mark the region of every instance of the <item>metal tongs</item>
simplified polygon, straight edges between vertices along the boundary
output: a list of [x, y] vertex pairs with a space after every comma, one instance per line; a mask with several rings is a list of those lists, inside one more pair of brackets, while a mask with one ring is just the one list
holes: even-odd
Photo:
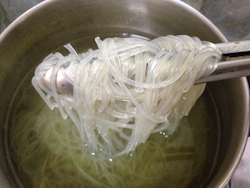
[[[228, 79], [242, 77], [246, 76], [250, 76], [250, 40], [245, 40], [247, 41], [242, 41], [223, 43], [214, 44], [209, 42], [203, 42], [203, 45], [210, 46], [214, 48], [219, 50], [222, 54], [222, 60], [219, 62], [217, 67], [213, 73], [207, 77], [203, 77], [195, 82], [195, 84], [199, 84], [204, 83]], [[62, 94], [66, 94], [73, 95], [73, 85], [66, 80], [63, 75], [59, 70], [58, 72], [56, 82], [57, 92]], [[49, 70], [46, 74], [43, 80], [46, 86], [50, 89], [50, 78], [52, 70]]]
[[210, 46], [208, 45], [213, 45], [221, 51], [222, 55], [222, 59], [218, 64], [217, 68], [216, 69], [212, 74], [207, 77], [202, 78], [197, 81], [196, 80], [196, 84], [204, 83], [235, 78], [247, 76], [250, 76], [250, 40], [245, 40], [247, 41], [239, 41], [235, 42], [221, 43], [215, 44], [208, 42], [204, 45]]

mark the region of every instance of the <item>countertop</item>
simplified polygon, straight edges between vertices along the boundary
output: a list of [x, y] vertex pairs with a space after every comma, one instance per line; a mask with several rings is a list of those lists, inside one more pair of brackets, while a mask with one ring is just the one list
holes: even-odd
[[[204, 15], [219, 28], [229, 41], [245, 40], [250, 39], [250, 0], [182, 0], [196, 9]], [[13, 21], [24, 12], [30, 8], [43, 1], [44, 0], [0, 0], [0, 33]], [[244, 154], [240, 163], [232, 179], [227, 187], [230, 188], [250, 188], [250, 138], [248, 141]]]

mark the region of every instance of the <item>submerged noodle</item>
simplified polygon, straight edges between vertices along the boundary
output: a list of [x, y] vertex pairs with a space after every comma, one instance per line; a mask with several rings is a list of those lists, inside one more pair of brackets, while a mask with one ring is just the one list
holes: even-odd
[[[136, 38], [108, 38], [102, 41], [99, 37], [95, 39], [98, 49], [89, 51], [78, 55], [70, 44], [64, 46], [70, 51], [69, 55], [65, 56], [59, 53], [51, 54], [37, 67], [32, 82], [35, 88], [52, 110], [54, 107], [59, 108], [61, 114], [64, 119], [68, 116], [74, 122], [77, 132], [73, 133], [78, 135], [84, 150], [94, 154], [100, 159], [111, 159], [124, 154], [128, 154], [134, 151], [139, 144], [145, 143], [151, 133], [166, 131], [170, 134], [174, 132], [178, 125], [180, 120], [189, 113], [195, 102], [204, 90], [206, 84], [198, 85], [194, 85], [195, 81], [205, 75], [209, 75], [214, 71], [221, 56], [219, 52], [210, 47], [203, 46], [201, 41], [197, 37], [192, 38], [187, 36], [170, 36], [160, 37], [150, 41]], [[73, 84], [73, 95], [59, 94], [56, 89], [56, 78], [59, 70], [61, 70], [68, 82]], [[52, 69], [51, 80], [51, 90], [47, 89], [42, 79], [45, 75], [47, 71]], [[114, 180], [107, 180], [111, 182]]]
[[[26, 187], [39, 188], [67, 188], [71, 187], [104, 188], [116, 187], [118, 188], [127, 187], [131, 188], [146, 187], [186, 187], [194, 177], [202, 175], [204, 171], [204, 165], [207, 161], [206, 157], [208, 152], [207, 145], [207, 138], [210, 144], [214, 134], [206, 133], [207, 124], [202, 123], [209, 122], [212, 120], [200, 109], [204, 109], [204, 102], [199, 101], [200, 107], [190, 115], [198, 126], [191, 127], [185, 117], [181, 122], [181, 125], [171, 137], [167, 137], [166, 132], [151, 135], [145, 144], [138, 146], [134, 152], [129, 155], [122, 155], [111, 159], [100, 159], [97, 153], [90, 153], [83, 144], [77, 127], [72, 123], [70, 119], [63, 120], [60, 116], [60, 112], [56, 110], [49, 111], [41, 99], [39, 101], [37, 97], [33, 98], [34, 94], [34, 89], [30, 87], [25, 91], [22, 92], [21, 103], [16, 106], [17, 112], [12, 120], [11, 139], [11, 145], [14, 152], [12, 157], [17, 164], [19, 174]], [[25, 108], [20, 109], [20, 107], [29, 104]], [[193, 132], [198, 133], [192, 136]], [[114, 140], [115, 144], [118, 141]]]

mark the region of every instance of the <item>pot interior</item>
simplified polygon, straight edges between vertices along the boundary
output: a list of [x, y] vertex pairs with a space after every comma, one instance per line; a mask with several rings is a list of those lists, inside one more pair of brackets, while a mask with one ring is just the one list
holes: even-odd
[[[84, 52], [89, 48], [96, 48], [94, 37], [99, 36], [103, 39], [107, 37], [141, 37], [152, 39], [156, 37], [170, 34], [175, 35], [183, 34], [198, 37], [202, 40], [210, 41], [215, 43], [225, 41], [223, 35], [205, 18], [193, 9], [178, 1], [107, 1], [73, 1], [67, 0], [62, 2], [54, 1], [45, 2], [34, 8], [17, 20], [1, 35], [0, 42], [1, 77], [0, 81], [1, 87], [0, 102], [3, 115], [0, 120], [3, 127], [0, 134], [4, 136], [4, 140], [1, 146], [5, 153], [1, 153], [3, 170], [9, 175], [9, 183], [14, 187], [23, 185], [30, 187], [32, 182], [28, 172], [20, 166], [20, 160], [14, 151], [15, 148], [25, 148], [25, 144], [29, 143], [38, 136], [34, 132], [30, 131], [30, 138], [18, 137], [13, 133], [22, 133], [22, 126], [32, 125], [36, 124], [37, 118], [41, 113], [45, 117], [57, 112], [50, 112], [48, 108], [41, 106], [42, 102], [38, 95], [32, 87], [30, 81], [35, 68], [48, 54], [57, 51], [67, 54], [66, 50], [61, 46], [70, 42], [77, 52]], [[173, 135], [164, 141], [166, 145], [164, 157], [168, 159], [154, 164], [147, 173], [148, 178], [152, 177], [153, 169], [160, 169], [155, 174], [166, 174], [160, 181], [155, 183], [154, 187], [216, 187], [225, 186], [229, 180], [239, 161], [243, 151], [246, 140], [248, 129], [247, 119], [248, 111], [247, 103], [248, 99], [246, 79], [234, 79], [208, 84], [204, 93], [193, 108], [188, 117], [183, 119], [179, 128]], [[33, 170], [30, 174], [35, 174], [40, 162], [45, 164], [43, 154], [38, 152], [40, 158], [35, 155], [27, 161]], [[20, 119], [21, 115], [31, 118]], [[74, 184], [65, 184], [66, 188]], [[148, 185], [145, 177], [141, 177]], [[63, 168], [59, 173], [65, 173]], [[22, 141], [18, 144], [17, 138]], [[158, 167], [163, 164], [163, 169]], [[66, 173], [72, 174], [72, 170]], [[52, 172], [51, 177], [56, 176]], [[41, 181], [38, 187], [43, 185]], [[26, 151], [22, 150], [24, 156]], [[27, 122], [22, 125], [22, 121]], [[140, 169], [135, 169], [140, 173]]]
[[[178, 128], [173, 135], [168, 136], [164, 131], [151, 136], [146, 144], [141, 144], [133, 154], [134, 165], [129, 158], [119, 157], [108, 164], [112, 166], [113, 173], [118, 173], [123, 183], [115, 186], [134, 187], [142, 187], [150, 185], [150, 187], [199, 187], [203, 185], [207, 185], [209, 179], [218, 159], [220, 133], [220, 120], [217, 112], [218, 110], [208, 87], [188, 116], [183, 118]], [[9, 119], [9, 135], [6, 135], [8, 139], [10, 156], [9, 161], [17, 173], [18, 181], [28, 187], [40, 187], [46, 179], [50, 178], [59, 183], [54, 183], [52, 187], [70, 187], [74, 186], [79, 187], [83, 185], [90, 187], [88, 180], [75, 169], [73, 179], [77, 176], [79, 181], [69, 179], [65, 181], [65, 177], [71, 177], [72, 169], [67, 166], [58, 167], [51, 165], [49, 160], [56, 160], [59, 166], [62, 161], [74, 167], [74, 162], [85, 170], [89, 168], [83, 163], [93, 163], [86, 156], [82, 156], [83, 159], [79, 159], [78, 154], [79, 148], [73, 149], [63, 145], [68, 142], [62, 140], [64, 136], [59, 127], [56, 131], [49, 127], [42, 129], [40, 127], [51, 126], [56, 123], [60, 123], [60, 126], [67, 127], [73, 123], [69, 121], [62, 121], [58, 109], [51, 111], [50, 110], [31, 85], [30, 81], [34, 71], [31, 69], [20, 84], [11, 103]], [[76, 157], [73, 161], [69, 154], [63, 152], [66, 150]], [[93, 172], [92, 176], [97, 179], [99, 177], [97, 173]], [[71, 142], [71, 146], [79, 147], [77, 143]], [[50, 145], [45, 139], [50, 140], [54, 144]], [[53, 133], [51, 134], [45, 133], [49, 130]], [[48, 134], [45, 138], [40, 134]], [[60, 171], [64, 171], [64, 175], [60, 175]], [[157, 144], [158, 147], [153, 147], [152, 144]], [[53, 168], [58, 168], [52, 174]], [[44, 183], [46, 187], [51, 184]], [[42, 120], [43, 118], [51, 120]], [[54, 146], [60, 148], [57, 150]], [[105, 183], [104, 180], [99, 182]], [[82, 180], [86, 181], [84, 184]]]

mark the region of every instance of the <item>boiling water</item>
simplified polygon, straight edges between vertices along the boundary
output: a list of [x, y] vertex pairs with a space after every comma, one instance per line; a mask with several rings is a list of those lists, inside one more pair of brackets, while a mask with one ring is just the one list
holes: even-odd
[[181, 122], [179, 128], [175, 131], [173, 135], [169, 136], [164, 132], [152, 134], [145, 144], [141, 144], [134, 153], [127, 156], [123, 156], [113, 159], [107, 159], [99, 162], [94, 154], [84, 152], [84, 147], [79, 141], [73, 123], [69, 120], [62, 120], [62, 119], [57, 109], [51, 111], [40, 98], [30, 83], [33, 72], [32, 70], [29, 75], [25, 77], [14, 97], [12, 105], [11, 127], [9, 133], [11, 164], [15, 169], [21, 181], [25, 186], [42, 188], [53, 187], [128, 187], [179, 187], [198, 187], [205, 185], [216, 159], [216, 154], [218, 142], [218, 118], [216, 114], [216, 109], [211, 96], [207, 89], [190, 112], [189, 116], [184, 118]]
[[[141, 144], [134, 152], [126, 156], [125, 155], [112, 159], [108, 159], [98, 160], [98, 153], [90, 153], [85, 151], [75, 127], [71, 120], [62, 120], [58, 109], [50, 110], [33, 88], [30, 82], [35, 70], [31, 70], [21, 83], [13, 98], [10, 113], [10, 128], [8, 132], [7, 139], [10, 145], [6, 149], [10, 156], [9, 164], [13, 172], [17, 174], [17, 181], [19, 181], [27, 187], [48, 188], [77, 187], [127, 187], [131, 188], [150, 187], [174, 188], [189, 187], [205, 187], [215, 163], [218, 150], [219, 136], [219, 119], [216, 112], [216, 108], [211, 95], [208, 89], [205, 90], [204, 94], [200, 97], [191, 111], [188, 117], [183, 118], [178, 129], [171, 136], [164, 132], [152, 134], [145, 144]], [[89, 42], [93, 38], [82, 41], [89, 46], [94, 48], [93, 42]], [[76, 44], [82, 45], [77, 41], [72, 43], [74, 47], [78, 48]]]

